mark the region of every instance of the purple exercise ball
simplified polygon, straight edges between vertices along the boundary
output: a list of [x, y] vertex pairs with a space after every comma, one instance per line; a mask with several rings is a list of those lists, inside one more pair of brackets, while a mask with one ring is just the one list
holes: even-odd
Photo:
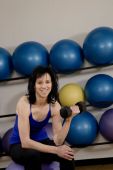
[[11, 162], [6, 169], [7, 170], [24, 170], [24, 167], [21, 165], [14, 163], [16, 162]]
[[7, 130], [3, 136], [2, 141], [3, 152], [4, 152], [9, 155], [10, 146], [10, 142], [9, 142], [11, 134], [12, 134], [12, 130], [14, 129], [11, 128]]
[[105, 111], [102, 115], [100, 119], [99, 124], [100, 132], [105, 139], [107, 139], [107, 140], [112, 142], [113, 140], [113, 109], [108, 109], [110, 110]]
[[[2, 142], [3, 147], [5, 152], [8, 154], [9, 152], [9, 140], [12, 132], [12, 128], [7, 131], [6, 132], [3, 137]], [[57, 170], [61, 169], [59, 167], [59, 163], [54, 161], [55, 162], [53, 162], [49, 164], [42, 164], [42, 170]], [[24, 167], [21, 165], [14, 163], [16, 162], [11, 162], [7, 168], [5, 169], [8, 170], [24, 170]], [[50, 123], [49, 122], [45, 128], [46, 132], [47, 130], [48, 136], [51, 140], [53, 136], [52, 128], [52, 124]]]
[[3, 150], [2, 145], [2, 139], [0, 135], [0, 154], [1, 154]]
[[[42, 166], [42, 170], [59, 170], [59, 164], [57, 162], [53, 162], [50, 164], [43, 164]], [[24, 166], [14, 163], [16, 162], [11, 162], [7, 168], [5, 169], [8, 170], [24, 170]]]

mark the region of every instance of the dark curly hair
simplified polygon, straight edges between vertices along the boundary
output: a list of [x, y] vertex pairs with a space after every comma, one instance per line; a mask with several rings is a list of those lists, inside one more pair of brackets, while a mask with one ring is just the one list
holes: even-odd
[[46, 73], [48, 73], [50, 75], [52, 83], [52, 87], [51, 91], [48, 96], [47, 101], [49, 103], [55, 103], [56, 100], [58, 100], [58, 79], [57, 75], [53, 69], [49, 66], [47, 67], [39, 66], [35, 68], [29, 79], [28, 84], [28, 93], [26, 94], [28, 97], [29, 102], [30, 104], [34, 104], [36, 101], [35, 89], [35, 85], [36, 79], [42, 76]]

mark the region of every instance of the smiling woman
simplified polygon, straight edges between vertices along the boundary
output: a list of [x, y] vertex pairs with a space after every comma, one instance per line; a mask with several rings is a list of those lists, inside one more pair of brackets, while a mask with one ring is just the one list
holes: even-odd
[[[60, 109], [61, 107], [57, 100], [58, 98], [58, 80], [57, 76], [51, 67], [46, 67], [38, 66], [33, 72], [29, 79], [28, 84], [28, 93], [24, 96], [21, 97], [17, 104], [16, 113], [17, 113], [15, 123], [12, 134], [10, 140], [11, 147], [10, 148], [10, 154], [14, 162], [24, 166], [25, 170], [42, 170], [42, 163], [50, 163], [54, 161], [60, 162], [60, 170], [74, 170], [73, 160], [74, 156], [73, 150], [68, 146], [64, 144], [65, 139], [67, 135], [73, 115], [69, 117], [62, 126], [62, 122], [60, 114]], [[53, 134], [53, 139], [49, 139], [49, 137], [45, 128], [51, 118]], [[78, 106], [75, 106], [75, 115], [78, 111]]]

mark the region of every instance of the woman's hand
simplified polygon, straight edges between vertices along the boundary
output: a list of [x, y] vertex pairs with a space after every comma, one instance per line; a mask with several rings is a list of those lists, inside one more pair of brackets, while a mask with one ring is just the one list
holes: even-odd
[[70, 108], [72, 111], [72, 117], [81, 112], [80, 111], [80, 110], [78, 106], [76, 105], [72, 105], [74, 106], [70, 106]]
[[62, 146], [58, 146], [57, 149], [57, 154], [58, 156], [68, 160], [72, 160], [74, 157], [74, 152], [73, 151], [69, 146], [65, 145], [60, 145]]

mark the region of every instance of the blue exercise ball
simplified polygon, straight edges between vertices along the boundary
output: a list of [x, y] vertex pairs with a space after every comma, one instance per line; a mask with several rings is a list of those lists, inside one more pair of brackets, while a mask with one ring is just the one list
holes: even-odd
[[113, 78], [110, 76], [106, 74], [98, 74], [94, 76], [89, 79], [86, 84], [85, 87], [84, 92], [85, 90], [86, 99], [91, 105], [96, 107], [103, 108], [110, 106], [113, 102]]
[[109, 141], [113, 142], [113, 109], [112, 108], [110, 109], [105, 111], [102, 115], [99, 122], [99, 126], [100, 132], [104, 138], [108, 140]]
[[80, 68], [83, 64], [83, 53], [81, 48], [78, 43], [72, 40], [66, 39], [62, 40], [61, 40], [55, 43], [52, 47], [50, 51], [50, 63], [52, 66], [56, 71], [57, 72], [63, 74], [67, 73], [71, 73], [75, 71], [75, 70]]
[[27, 41], [29, 42], [25, 42], [19, 45], [15, 50], [12, 57], [13, 63], [15, 69], [19, 74], [26, 75], [30, 75], [36, 66], [46, 66], [44, 67], [48, 66], [48, 57], [49, 55], [47, 49], [41, 44], [37, 42], [31, 41]]
[[9, 52], [5, 49], [0, 47], [0, 80], [3, 80], [9, 78], [13, 70], [13, 68], [12, 59], [10, 58], [12, 58]]
[[70, 127], [68, 134], [66, 138], [67, 142], [73, 146], [78, 147], [84, 147], [90, 145], [95, 139], [97, 135], [98, 131], [98, 124], [96, 119], [90, 112], [84, 111], [86, 112], [83, 112], [79, 114], [78, 114], [72, 119]]
[[92, 64], [97, 65], [101, 65], [108, 64], [113, 62], [113, 29], [109, 27], [99, 27], [95, 29], [90, 32], [89, 33], [86, 37], [83, 43], [83, 47], [84, 57]]

